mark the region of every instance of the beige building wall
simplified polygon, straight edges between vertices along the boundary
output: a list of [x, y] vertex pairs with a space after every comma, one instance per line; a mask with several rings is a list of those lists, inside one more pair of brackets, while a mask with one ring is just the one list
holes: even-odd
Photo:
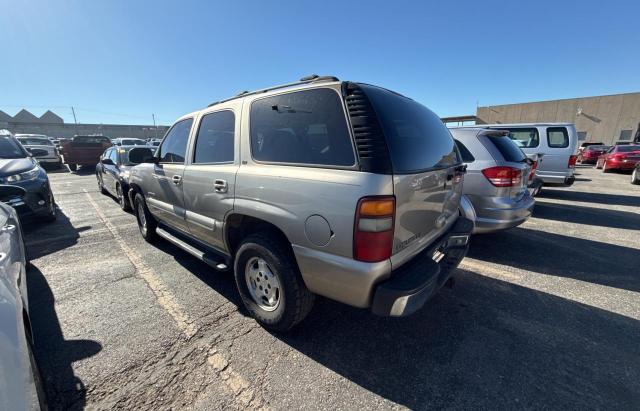
[[508, 123], [552, 122], [568, 122], [575, 123], [581, 139], [588, 141], [601, 141], [605, 143], [613, 143], [622, 139], [632, 140], [636, 133], [640, 122], [640, 93], [623, 94], [547, 101], [482, 107], [477, 107], [477, 124]]

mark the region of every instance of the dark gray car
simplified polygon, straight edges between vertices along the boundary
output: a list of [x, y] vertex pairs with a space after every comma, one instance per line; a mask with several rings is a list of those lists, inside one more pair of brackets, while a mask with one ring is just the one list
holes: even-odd
[[536, 202], [527, 188], [529, 182], [533, 175], [531, 167], [532, 163], [523, 152], [508, 136], [508, 132], [481, 128], [452, 128], [451, 132], [461, 153], [462, 158], [467, 167], [463, 190], [464, 197], [461, 203], [461, 209], [466, 217], [474, 221], [474, 233], [481, 233], [497, 231], [518, 226], [529, 218]]

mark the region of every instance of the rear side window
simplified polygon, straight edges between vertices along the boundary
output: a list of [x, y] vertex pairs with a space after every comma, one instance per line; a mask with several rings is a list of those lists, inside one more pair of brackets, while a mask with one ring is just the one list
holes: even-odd
[[509, 135], [510, 139], [516, 143], [518, 147], [523, 148], [533, 148], [539, 146], [539, 134], [537, 128], [518, 128], [516, 129], [509, 129]]
[[160, 162], [169, 163], [184, 163], [185, 160], [186, 150], [189, 134], [193, 121], [193, 119], [186, 119], [177, 123], [169, 130], [160, 147], [159, 152]]
[[207, 114], [202, 118], [198, 132], [195, 145], [194, 163], [218, 163], [233, 162], [234, 158], [234, 144], [235, 116], [232, 111], [226, 110]]
[[564, 127], [548, 127], [547, 132], [548, 146], [552, 148], [565, 148], [569, 147], [569, 139], [567, 129]]
[[372, 104], [383, 128], [390, 154], [394, 173], [413, 173], [435, 168], [451, 167], [459, 162], [453, 139], [449, 131], [438, 116], [424, 106], [408, 98], [381, 88], [365, 85], [361, 85]]
[[333, 90], [322, 88], [278, 95], [257, 100], [252, 103], [250, 114], [250, 131], [252, 156], [257, 161], [311, 165], [340, 166], [351, 166], [355, 164], [354, 152], [340, 96]]
[[490, 142], [496, 147], [503, 157], [505, 161], [510, 162], [520, 162], [525, 161], [526, 157], [522, 150], [518, 147], [516, 143], [506, 136], [487, 136]]
[[460, 153], [462, 161], [466, 163], [469, 163], [475, 161], [475, 158], [464, 144], [458, 140], [454, 140], [457, 147]]

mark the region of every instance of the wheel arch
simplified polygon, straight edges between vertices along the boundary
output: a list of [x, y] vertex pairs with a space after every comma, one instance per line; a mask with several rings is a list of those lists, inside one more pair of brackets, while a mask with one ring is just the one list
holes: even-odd
[[234, 256], [243, 239], [252, 234], [260, 232], [266, 232], [273, 235], [282, 241], [287, 243], [287, 247], [291, 248], [291, 243], [285, 233], [281, 228], [270, 222], [263, 219], [246, 214], [240, 213], [232, 213], [226, 217], [224, 235], [224, 240], [230, 255]]

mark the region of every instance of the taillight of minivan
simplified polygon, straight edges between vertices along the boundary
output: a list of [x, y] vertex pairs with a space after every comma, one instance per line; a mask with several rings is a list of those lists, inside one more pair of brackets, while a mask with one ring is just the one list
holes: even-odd
[[578, 156], [576, 155], [572, 155], [569, 157], [568, 166], [570, 168], [575, 168]]
[[488, 179], [491, 184], [497, 187], [511, 187], [520, 185], [522, 182], [522, 170], [506, 166], [497, 166], [481, 170], [483, 175]]
[[357, 207], [355, 218], [354, 233], [354, 259], [366, 262], [378, 262], [389, 258], [392, 253], [393, 237], [395, 218], [395, 197], [391, 196], [376, 196], [372, 197], [365, 197], [359, 200]]

